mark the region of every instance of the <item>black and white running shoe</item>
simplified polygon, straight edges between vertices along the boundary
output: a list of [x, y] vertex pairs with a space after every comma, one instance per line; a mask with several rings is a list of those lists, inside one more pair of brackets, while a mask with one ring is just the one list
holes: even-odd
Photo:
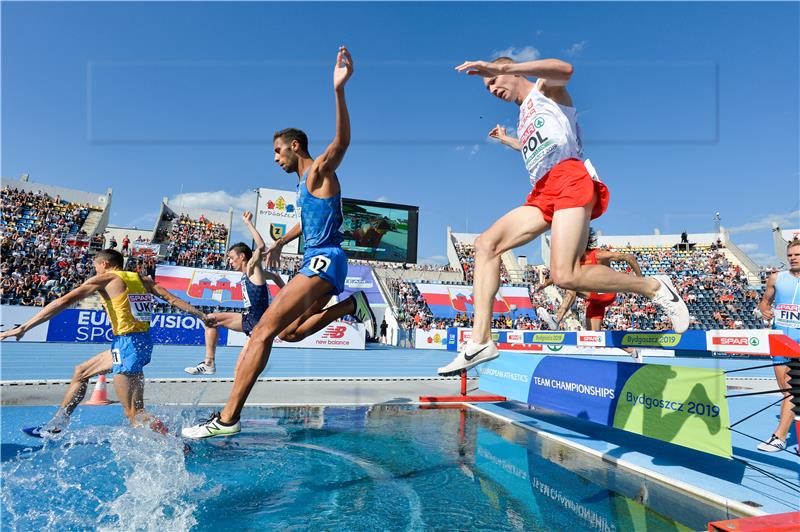
[[186, 427], [182, 429], [181, 434], [183, 438], [201, 439], [219, 436], [230, 436], [241, 432], [241, 423], [238, 421], [229, 425], [221, 423], [219, 412], [215, 412], [208, 420], [203, 421], [198, 424], [191, 427]]
[[352, 294], [355, 304], [355, 310], [353, 315], [360, 323], [364, 324], [368, 340], [369, 339], [375, 339], [376, 323], [376, 319], [367, 299], [366, 294], [362, 291]]
[[216, 373], [215, 365], [206, 364], [204, 361], [194, 366], [185, 368], [184, 371], [190, 374], [195, 375], [212, 375]]

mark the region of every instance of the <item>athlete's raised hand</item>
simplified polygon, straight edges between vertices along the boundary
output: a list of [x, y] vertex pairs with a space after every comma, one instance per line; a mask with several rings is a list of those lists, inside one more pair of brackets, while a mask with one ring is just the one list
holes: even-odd
[[280, 260], [283, 244], [280, 239], [272, 244], [266, 252], [266, 260], [268, 269], [278, 270], [280, 266]]
[[498, 124], [497, 126], [490, 131], [489, 136], [498, 140], [502, 143], [514, 149], [519, 150], [520, 148], [519, 141], [514, 137], [507, 134], [506, 128]]
[[251, 225], [252, 223], [253, 217], [253, 213], [249, 211], [244, 211], [242, 214], [242, 218], [243, 222], [247, 225]]
[[510, 136], [507, 135], [507, 131], [505, 127], [498, 124], [489, 132], [489, 137], [497, 139], [502, 141]]
[[0, 341], [10, 337], [15, 336], [17, 341], [21, 340], [24, 335], [27, 331], [23, 326], [19, 326], [0, 333]]
[[502, 74], [505, 65], [497, 63], [493, 63], [484, 61], [466, 61], [460, 65], [455, 67], [455, 70], [459, 72], [465, 72], [469, 75], [478, 75], [486, 77], [496, 76]]
[[340, 46], [338, 53], [333, 77], [334, 85], [334, 89], [338, 90], [342, 88], [353, 73], [353, 61], [349, 51], [344, 46]]

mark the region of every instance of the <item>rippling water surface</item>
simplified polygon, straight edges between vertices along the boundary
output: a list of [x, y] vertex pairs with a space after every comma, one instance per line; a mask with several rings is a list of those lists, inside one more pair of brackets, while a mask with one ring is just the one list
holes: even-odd
[[[2, 529], [208, 530], [213, 529], [342, 530], [684, 530], [675, 518], [694, 528], [702, 528], [709, 517], [680, 507], [681, 501], [655, 494], [644, 481], [628, 478], [593, 459], [543, 441], [528, 432], [468, 410], [422, 410], [412, 406], [381, 405], [370, 407], [247, 408], [240, 436], [189, 443], [193, 450], [185, 455], [181, 439], [124, 427], [118, 407], [79, 408], [78, 417], [64, 436], [42, 441], [23, 436], [18, 428], [46, 420], [54, 409], [39, 407], [3, 407], [2, 412]], [[154, 410], [174, 431], [207, 412], [157, 406]]]

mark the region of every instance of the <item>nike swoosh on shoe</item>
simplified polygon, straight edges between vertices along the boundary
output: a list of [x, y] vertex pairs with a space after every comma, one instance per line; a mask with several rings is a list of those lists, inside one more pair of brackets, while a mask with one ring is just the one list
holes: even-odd
[[465, 353], [464, 356], [465, 360], [470, 361], [487, 348], [489, 346], [484, 346], [484, 347], [474, 353], [470, 356]]

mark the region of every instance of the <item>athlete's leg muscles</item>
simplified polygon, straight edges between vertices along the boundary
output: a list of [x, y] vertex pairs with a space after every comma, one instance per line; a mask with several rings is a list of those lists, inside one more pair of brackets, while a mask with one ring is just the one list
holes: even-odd
[[70, 383], [62, 401], [61, 406], [65, 411], [67, 415], [71, 414], [77, 406], [83, 399], [85, 395], [89, 379], [97, 375], [110, 373], [113, 368], [113, 363], [111, 350], [106, 350], [83, 362], [75, 366]]
[[218, 328], [223, 327], [235, 331], [242, 332], [242, 314], [230, 312], [223, 312], [219, 313], [214, 313], [207, 315], [215, 321], [215, 327], [205, 327], [205, 363], [211, 365], [215, 365], [215, 356], [218, 338]]
[[[787, 392], [783, 392], [785, 397], [781, 404], [781, 408], [779, 425], [774, 434], [784, 440], [786, 439], [794, 417], [792, 410], [791, 395]], [[778, 366], [774, 366], [774, 372], [779, 386], [782, 390], [786, 390], [790, 388], [789, 381], [789, 369], [788, 365], [782, 365]]]
[[283, 340], [290, 342], [297, 342], [309, 336], [322, 329], [334, 321], [355, 312], [355, 303], [352, 297], [348, 297], [334, 305], [324, 309], [330, 298], [321, 300], [315, 306], [310, 308], [299, 318], [283, 331], [279, 336]]
[[144, 383], [143, 372], [137, 373], [119, 373], [115, 375], [113, 381], [118, 400], [123, 408], [125, 416], [128, 418], [132, 426], [136, 426], [139, 421], [137, 421], [144, 409], [143, 398], [143, 393]]
[[327, 296], [332, 289], [332, 285], [318, 276], [310, 277], [298, 273], [278, 294], [252, 332], [236, 376], [229, 399], [221, 413], [221, 422], [228, 423], [238, 420], [242, 409], [253, 385], [267, 363], [274, 338], [289, 325], [302, 315], [304, 311], [322, 298]]
[[547, 230], [549, 226], [538, 207], [526, 206], [516, 208], [502, 217], [475, 240], [475, 262], [473, 291], [474, 311], [474, 320], [472, 334], [472, 342], [481, 343], [489, 342], [493, 303], [500, 284], [500, 266], [502, 253], [531, 241]]
[[653, 298], [659, 287], [658, 280], [630, 275], [616, 271], [607, 266], [598, 264], [581, 266], [580, 259], [585, 251], [588, 238], [588, 231], [592, 205], [558, 210], [554, 213], [551, 232], [551, 277], [556, 285], [566, 289], [591, 292], [623, 292], [634, 293]]

